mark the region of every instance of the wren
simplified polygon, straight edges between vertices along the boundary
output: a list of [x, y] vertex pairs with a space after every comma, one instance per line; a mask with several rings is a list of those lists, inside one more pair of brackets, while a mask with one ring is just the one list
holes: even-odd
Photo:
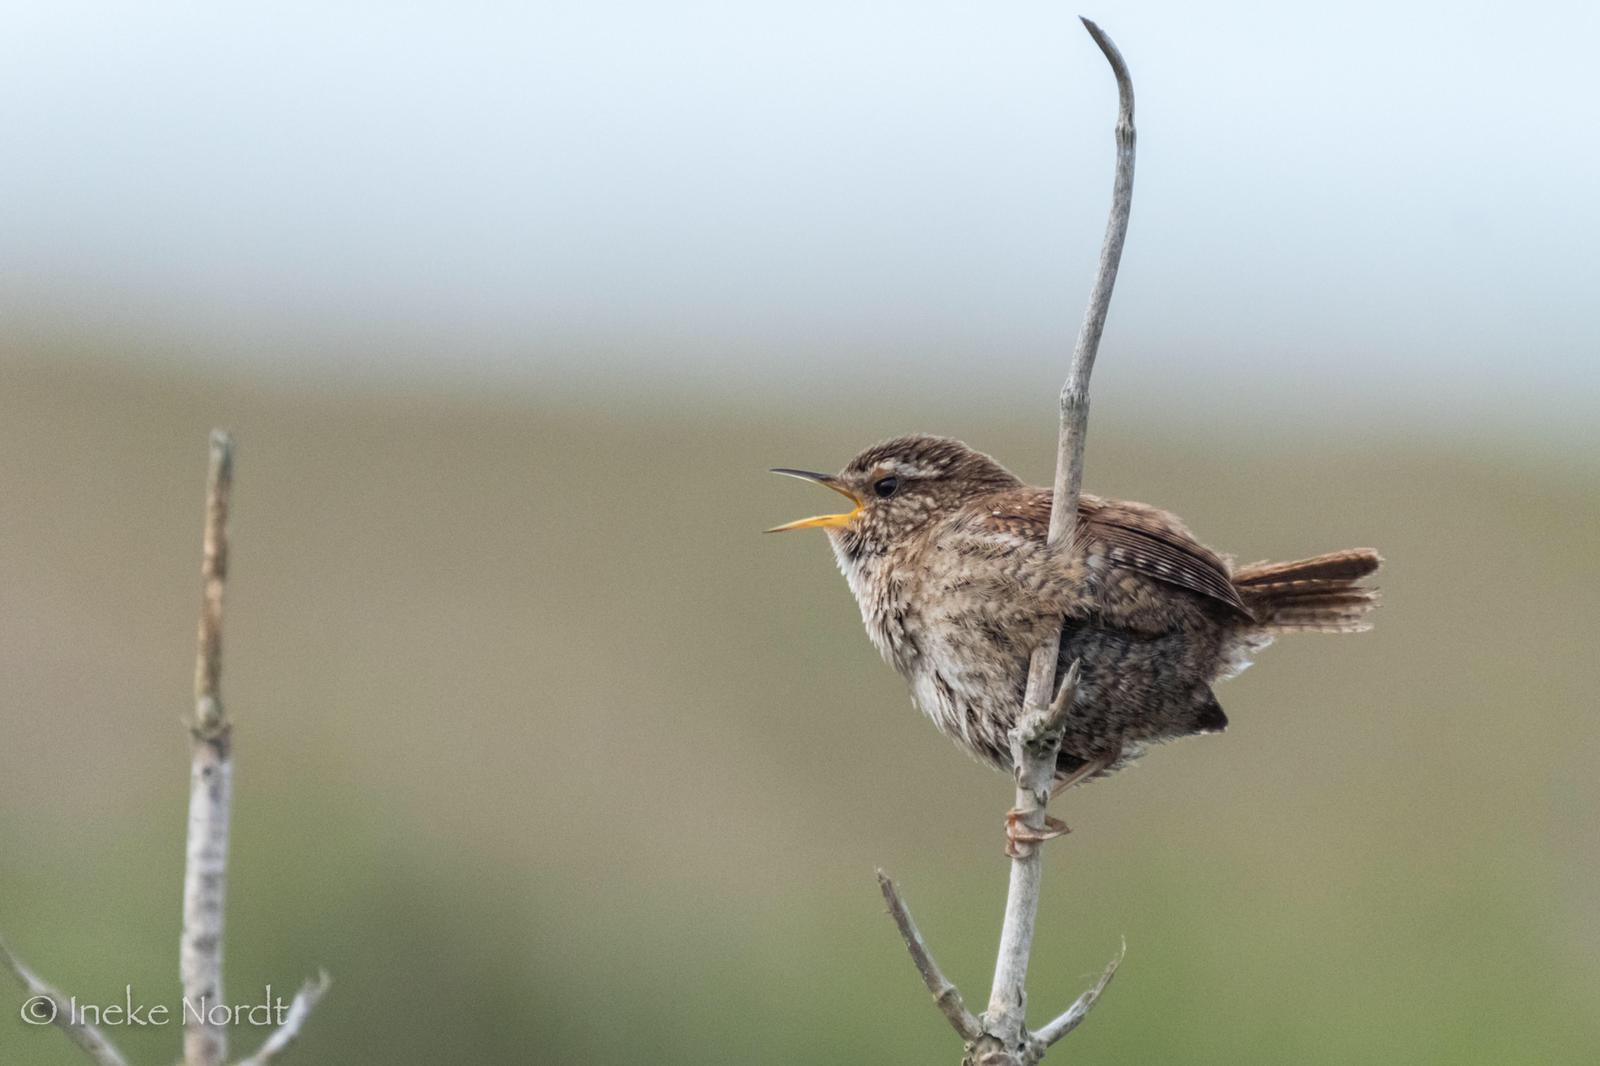
[[909, 435], [868, 448], [835, 475], [788, 469], [773, 471], [821, 483], [852, 501], [849, 512], [799, 520], [772, 530], [824, 528], [875, 646], [909, 684], [914, 704], [946, 735], [982, 762], [1010, 771], [1008, 732], [1021, 712], [1030, 655], [1054, 626], [1062, 631], [1058, 677], [1076, 660], [1080, 671], [1057, 762], [1056, 789], [1121, 770], [1158, 742], [1222, 731], [1229, 722], [1211, 686], [1240, 672], [1278, 634], [1301, 631], [1354, 632], [1368, 629], [1378, 590], [1358, 584], [1383, 561], [1372, 548], [1349, 549], [1294, 561], [1237, 566], [1201, 544], [1175, 515], [1146, 504], [1081, 495], [1075, 542], [1064, 552], [1046, 549], [1052, 490], [1027, 485], [993, 459], [953, 439]]

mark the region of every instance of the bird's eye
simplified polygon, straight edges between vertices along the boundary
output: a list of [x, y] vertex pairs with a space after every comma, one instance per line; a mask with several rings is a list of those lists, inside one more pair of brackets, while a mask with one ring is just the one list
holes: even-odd
[[894, 475], [877, 480], [873, 486], [874, 493], [880, 498], [887, 498], [891, 496], [899, 489], [900, 481]]

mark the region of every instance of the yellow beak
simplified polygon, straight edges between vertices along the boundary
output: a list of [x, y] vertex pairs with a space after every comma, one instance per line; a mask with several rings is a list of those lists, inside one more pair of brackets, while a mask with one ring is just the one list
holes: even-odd
[[863, 509], [861, 501], [851, 492], [844, 488], [833, 475], [785, 468], [774, 468], [771, 472], [818, 483], [850, 499], [854, 505], [851, 511], [844, 513], [814, 516], [774, 527], [765, 531], [769, 533], [809, 528], [840, 528], [848, 525]]

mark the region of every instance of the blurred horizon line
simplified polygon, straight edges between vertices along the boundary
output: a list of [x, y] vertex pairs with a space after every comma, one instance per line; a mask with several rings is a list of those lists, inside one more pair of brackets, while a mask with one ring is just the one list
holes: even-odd
[[[191, 378], [206, 385], [338, 398], [428, 397], [441, 403], [496, 407], [607, 406], [648, 397], [647, 418], [713, 411], [732, 417], [771, 417], [776, 397], [785, 421], [802, 422], [802, 409], [815, 409], [825, 421], [861, 416], [883, 405], [902, 423], [909, 408], [920, 407], [931, 424], [908, 428], [945, 433], [944, 421], [977, 421], [1011, 409], [1033, 421], [1042, 437], [1053, 434], [1056, 393], [1072, 342], [1030, 345], [1001, 367], [967, 347], [971, 373], [962, 372], [963, 345], [953, 342], [933, 358], [904, 341], [885, 340], [848, 383], [801, 352], [775, 363], [770, 345], [760, 346], [761, 357], [739, 361], [740, 342], [724, 341], [720, 362], [674, 358], [675, 346], [658, 337], [608, 346], [591, 337], [560, 351], [552, 340], [445, 351], [429, 343], [301, 327], [279, 345], [242, 331], [231, 350], [219, 350], [201, 331], [154, 327], [99, 329], [56, 320], [14, 321], [0, 348], [0, 366], [32, 374]], [[1382, 443], [1399, 438], [1448, 450], [1479, 444], [1590, 475], [1600, 470], [1600, 454], [1584, 446], [1593, 430], [1582, 388], [1514, 393], [1464, 381], [1441, 382], [1438, 404], [1417, 406], [1410, 388], [1385, 395], [1382, 382], [1344, 382], [1327, 374], [1298, 386], [1282, 374], [1236, 374], [1232, 382], [1209, 371], [1201, 359], [1176, 365], [1122, 348], [1108, 333], [1094, 381], [1098, 430], [1136, 434], [1159, 418], [1164, 439], [1180, 433], [1247, 441], [1300, 433], [1315, 445], [1338, 449], [1366, 437]], [[1238, 371], [1239, 363], [1220, 359], [1218, 367]]]

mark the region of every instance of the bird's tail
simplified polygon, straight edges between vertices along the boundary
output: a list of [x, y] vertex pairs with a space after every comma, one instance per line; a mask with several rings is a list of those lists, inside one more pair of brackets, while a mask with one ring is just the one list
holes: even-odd
[[1289, 562], [1256, 563], [1238, 568], [1231, 578], [1246, 606], [1254, 616], [1261, 631], [1267, 634], [1298, 631], [1357, 632], [1371, 628], [1370, 613], [1378, 604], [1378, 589], [1356, 583], [1378, 570], [1382, 557], [1371, 548], [1356, 548]]

